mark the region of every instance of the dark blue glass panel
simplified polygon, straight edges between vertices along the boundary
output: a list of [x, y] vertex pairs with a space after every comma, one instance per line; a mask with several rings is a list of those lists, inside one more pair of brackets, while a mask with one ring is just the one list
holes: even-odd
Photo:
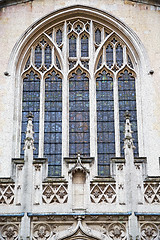
[[57, 45], [61, 45], [62, 41], [62, 32], [59, 28], [56, 33], [56, 39]]
[[29, 112], [32, 112], [34, 116], [33, 122], [34, 138], [34, 145], [36, 149], [34, 152], [34, 156], [37, 157], [38, 157], [38, 153], [39, 133], [39, 121], [40, 101], [40, 79], [37, 77], [39, 76], [32, 71], [30, 73], [26, 75], [26, 76], [23, 80], [23, 90], [22, 109], [22, 122], [21, 141], [21, 157], [25, 156], [24, 155], [23, 146], [24, 148], [24, 142], [26, 134], [27, 122], [27, 116]]
[[99, 69], [102, 64], [102, 56], [100, 56], [97, 66], [97, 69]]
[[101, 42], [101, 33], [100, 29], [96, 29], [95, 34], [95, 42], [96, 44], [100, 44]]
[[44, 154], [48, 159], [48, 171], [49, 176], [59, 176], [61, 175], [61, 171], [62, 139], [62, 80], [59, 75], [54, 72], [56, 71], [53, 71], [51, 75], [50, 73], [45, 80], [45, 112], [44, 133]]
[[119, 101], [119, 110], [120, 130], [120, 136], [121, 150], [121, 154], [124, 155], [123, 144], [124, 146], [124, 140], [123, 142], [124, 137], [125, 123], [125, 119], [124, 115], [126, 110], [128, 110], [131, 115], [130, 122], [131, 120], [133, 134], [134, 142], [135, 147], [136, 145], [135, 154], [137, 157], [138, 153], [138, 143], [137, 124], [136, 104], [136, 96], [135, 83], [135, 79], [132, 75], [128, 70], [125, 70], [118, 79], [118, 83]]
[[118, 66], [121, 67], [123, 64], [123, 49], [121, 45], [119, 43], [118, 46], [116, 48], [116, 61]]
[[38, 44], [35, 49], [35, 65], [37, 68], [41, 67], [42, 63], [42, 49]]
[[51, 66], [52, 62], [52, 50], [50, 46], [48, 44], [45, 49], [45, 66], [47, 69]]
[[30, 65], [30, 55], [25, 65], [25, 71]]
[[81, 39], [81, 57], [88, 57], [88, 37], [84, 34]]
[[72, 74], [72, 76], [69, 81], [69, 150], [70, 156], [75, 156], [79, 153], [83, 156], [89, 156], [90, 154], [90, 135], [89, 114], [89, 80], [86, 76], [84, 72], [83, 74], [79, 68], [76, 73]]
[[77, 33], [80, 33], [82, 29], [81, 25], [79, 24], [78, 24], [75, 29]]
[[73, 34], [69, 39], [69, 57], [76, 57], [76, 38]]
[[109, 68], [111, 68], [111, 67], [113, 64], [113, 47], [109, 44], [106, 49], [106, 63]]
[[128, 64], [132, 69], [133, 67], [133, 65], [131, 60], [128, 54], [127, 58], [128, 56]]
[[61, 68], [59, 60], [57, 56], [56, 57], [56, 66], [59, 67], [57, 68], [61, 70]]
[[96, 88], [97, 110], [97, 138], [98, 166], [98, 174], [101, 176], [108, 176], [110, 173], [110, 166], [109, 168], [110, 162], [110, 158], [115, 156], [115, 141], [114, 120], [114, 109], [113, 88], [113, 80], [111, 76], [104, 71], [97, 77], [96, 82]]

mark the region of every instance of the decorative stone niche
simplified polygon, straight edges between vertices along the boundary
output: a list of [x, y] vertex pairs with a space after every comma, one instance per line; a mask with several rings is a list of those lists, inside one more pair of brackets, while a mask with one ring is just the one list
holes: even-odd
[[72, 182], [73, 184], [73, 208], [76, 209], [84, 209], [84, 201], [85, 191], [86, 175], [85, 173], [79, 170], [80, 171], [78, 171], [74, 173], [73, 174]]

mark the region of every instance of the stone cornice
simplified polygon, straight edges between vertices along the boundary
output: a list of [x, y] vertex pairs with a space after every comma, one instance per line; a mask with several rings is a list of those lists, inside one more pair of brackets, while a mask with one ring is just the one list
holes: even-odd
[[24, 3], [28, 2], [32, 2], [34, 0], [0, 0], [0, 8], [1, 8], [13, 5]]
[[149, 5], [156, 6], [160, 7], [160, 0], [124, 0], [126, 4], [128, 2], [133, 2], [145, 4]]

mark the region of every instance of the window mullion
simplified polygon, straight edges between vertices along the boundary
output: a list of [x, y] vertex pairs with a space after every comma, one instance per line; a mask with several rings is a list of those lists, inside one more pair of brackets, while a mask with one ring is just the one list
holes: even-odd
[[123, 48], [123, 65], [125, 66], [127, 63], [127, 58], [126, 49], [126, 45], [124, 45]]
[[[63, 64], [63, 72], [62, 91], [62, 160], [63, 158], [64, 157], [69, 156], [69, 100], [68, 95], [69, 97], [68, 78], [68, 54], [69, 50], [68, 45], [67, 29], [67, 25], [66, 20], [64, 24], [63, 41], [64, 46], [63, 48], [64, 50], [63, 55], [64, 53]], [[62, 164], [62, 176], [63, 174], [63, 168], [65, 164]]]
[[45, 81], [43, 76], [41, 77], [40, 92], [40, 108], [39, 123], [39, 157], [43, 157], [44, 149], [44, 114], [45, 98]]
[[[94, 75], [94, 63], [93, 65], [94, 59], [94, 28], [92, 20], [90, 23], [90, 29], [89, 48], [89, 56], [90, 58], [89, 63], [90, 77], [89, 82], [89, 93], [90, 111], [90, 156], [93, 157], [97, 156], [97, 119], [96, 114], [96, 83]], [[96, 175], [97, 173], [97, 157], [95, 159], [95, 164], [94, 173], [92, 174]]]
[[120, 157], [120, 137], [119, 122], [119, 109], [118, 94], [118, 80], [116, 76], [116, 74], [114, 74], [114, 78], [113, 80], [114, 88], [113, 86], [114, 92], [114, 118], [115, 134], [115, 149], [116, 157]]

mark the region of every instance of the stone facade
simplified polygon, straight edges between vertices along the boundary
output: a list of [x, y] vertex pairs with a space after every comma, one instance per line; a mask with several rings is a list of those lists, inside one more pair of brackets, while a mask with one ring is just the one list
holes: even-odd
[[[1, 44], [0, 73], [0, 130], [1, 134], [0, 151], [0, 239], [24, 239], [83, 240], [156, 240], [160, 239], [160, 179], [159, 162], [160, 152], [159, 148], [160, 138], [159, 112], [160, 106], [159, 64], [160, 56], [160, 10], [158, 1], [137, 1], [107, 0], [95, 1], [86, 0], [76, 1], [33, 0], [33, 1], [0, 1], [1, 6], [0, 13]], [[102, 25], [106, 29], [110, 29], [110, 35], [124, 42], [124, 55], [128, 51], [135, 66], [134, 71], [127, 61], [123, 69], [129, 69], [136, 76], [137, 112], [139, 152], [139, 157], [135, 156], [135, 151], [130, 114], [126, 111], [124, 123], [125, 129], [123, 144], [124, 156], [117, 150], [115, 156], [110, 159], [110, 175], [106, 177], [98, 176], [97, 169], [96, 135], [94, 130], [97, 122], [94, 118], [94, 87], [91, 91], [91, 125], [92, 131], [90, 147], [91, 151], [90, 157], [84, 157], [79, 154], [75, 157], [69, 157], [68, 150], [68, 138], [67, 119], [63, 119], [64, 123], [63, 132], [63, 152], [62, 174], [58, 177], [48, 177], [48, 162], [43, 153], [43, 144], [40, 138], [41, 146], [38, 157], [34, 157], [35, 148], [33, 126], [33, 116], [30, 112], [27, 117], [24, 147], [24, 156], [20, 157], [20, 144], [22, 85], [22, 79], [28, 72], [24, 67], [27, 62], [29, 50], [41, 41], [42, 35], [44, 41], [51, 41], [48, 36], [50, 27], [60, 25], [69, 19], [79, 21], [87, 19]], [[90, 65], [91, 60], [78, 58], [77, 69], [89, 69], [88, 76], [94, 79], [94, 66]], [[63, 66], [63, 75], [68, 76], [67, 69], [63, 63], [69, 59], [64, 57], [58, 64], [55, 60], [54, 69], [58, 74], [62, 74], [61, 67]], [[52, 43], [55, 56], [61, 56], [61, 51], [67, 52], [67, 41], [58, 47]], [[120, 148], [119, 140], [116, 135], [116, 149]], [[63, 104], [63, 114], [67, 113], [67, 107]], [[111, 72], [116, 72], [118, 68], [115, 64]], [[67, 89], [63, 88], [63, 92], [67, 100]], [[38, 75], [46, 69], [35, 70]], [[84, 26], [87, 34], [87, 22], [83, 21]], [[75, 63], [71, 58], [70, 64], [74, 67]], [[90, 55], [94, 60], [94, 54], [91, 50]], [[104, 51], [98, 50], [99, 55]], [[95, 48], [102, 47], [95, 44]]]

